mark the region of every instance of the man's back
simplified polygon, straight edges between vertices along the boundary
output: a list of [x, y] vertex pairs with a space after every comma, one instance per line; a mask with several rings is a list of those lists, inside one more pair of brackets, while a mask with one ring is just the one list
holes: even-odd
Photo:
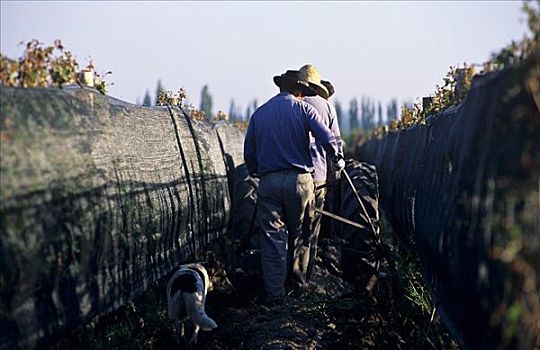
[[[256, 110], [251, 119], [246, 136], [246, 142], [244, 150], [246, 163], [251, 174], [263, 175], [270, 172], [290, 169], [294, 169], [304, 172], [313, 172], [313, 166], [309, 149], [305, 146], [309, 145], [309, 130], [314, 128], [314, 120], [321, 122], [321, 118], [313, 108], [288, 93], [279, 93]], [[315, 127], [316, 131], [326, 142], [330, 142], [331, 132]]]
[[334, 108], [329, 101], [319, 96], [310, 96], [304, 98], [304, 102], [308, 103], [316, 109], [321, 116], [326, 126], [331, 127], [333, 123], [336, 118], [336, 113]]
[[[331, 105], [329, 101], [319, 96], [315, 96], [311, 97], [307, 97], [303, 100], [315, 108], [328, 128], [332, 130], [337, 143], [339, 147], [339, 152], [342, 153], [341, 138], [339, 126], [337, 120], [337, 114], [335, 108]], [[310, 148], [314, 169], [313, 177], [316, 182], [325, 181], [327, 176], [327, 168], [326, 153], [323, 147], [315, 142], [315, 138], [311, 135], [310, 140]]]

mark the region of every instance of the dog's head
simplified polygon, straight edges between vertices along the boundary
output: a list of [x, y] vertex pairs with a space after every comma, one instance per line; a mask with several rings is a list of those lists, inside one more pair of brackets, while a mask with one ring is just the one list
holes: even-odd
[[228, 279], [224, 264], [219, 261], [216, 257], [213, 252], [209, 252], [206, 256], [206, 262], [202, 265], [204, 265], [207, 271], [210, 283], [209, 282], [208, 290], [215, 290], [226, 294], [230, 294], [234, 290], [234, 286], [232, 284]]

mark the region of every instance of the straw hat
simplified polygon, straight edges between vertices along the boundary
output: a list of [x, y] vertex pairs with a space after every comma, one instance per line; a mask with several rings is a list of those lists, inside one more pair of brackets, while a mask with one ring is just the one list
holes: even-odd
[[329, 97], [329, 93], [326, 87], [321, 83], [321, 79], [320, 74], [316, 67], [310, 64], [307, 64], [300, 68], [300, 72], [303, 79], [308, 82], [311, 88], [315, 90], [318, 95], [326, 99], [330, 98]]
[[273, 80], [276, 85], [281, 88], [284, 83], [293, 84], [297, 85], [303, 92], [304, 96], [312, 96], [316, 95], [316, 92], [304, 78], [303, 80], [303, 75], [299, 71], [293, 70], [287, 70], [286, 72], [278, 76], [273, 76]]

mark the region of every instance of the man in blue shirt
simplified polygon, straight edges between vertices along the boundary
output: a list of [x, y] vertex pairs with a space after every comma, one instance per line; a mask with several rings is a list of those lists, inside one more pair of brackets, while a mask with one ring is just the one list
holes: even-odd
[[343, 159], [338, 159], [338, 148], [332, 133], [325, 125], [321, 117], [315, 109], [301, 100], [303, 96], [315, 94], [299, 71], [289, 71], [274, 78], [274, 82], [280, 89], [280, 93], [273, 97], [255, 111], [250, 119], [244, 143], [244, 159], [251, 176], [260, 177], [259, 187], [256, 194], [258, 199], [256, 219], [260, 229], [260, 244], [262, 275], [268, 302], [282, 302], [285, 296], [285, 283], [288, 272], [291, 280], [300, 286], [306, 282], [305, 263], [301, 262], [299, 252], [304, 245], [302, 241], [302, 224], [307, 205], [312, 200], [314, 188], [312, 174], [314, 168], [309, 148], [310, 142], [309, 135], [310, 131], [318, 143], [323, 146], [334, 162], [344, 165]]
[[[310, 136], [311, 141], [310, 146], [310, 150], [314, 166], [313, 176], [315, 188], [314, 195], [314, 199], [308, 206], [304, 223], [303, 241], [306, 246], [304, 253], [308, 255], [301, 260], [307, 261], [307, 280], [311, 278], [312, 273], [317, 251], [317, 243], [321, 225], [321, 214], [316, 212], [315, 209], [323, 209], [328, 186], [332, 185], [336, 182], [337, 174], [330, 161], [327, 164], [327, 155], [325, 150], [320, 145], [316, 143], [314, 137]], [[313, 89], [317, 92], [316, 96], [305, 97], [304, 101], [313, 106], [321, 116], [326, 126], [331, 129], [338, 145], [338, 151], [342, 159], [343, 153], [340, 130], [338, 123], [336, 110], [333, 105], [329, 103], [328, 99], [335, 91], [333, 85], [329, 82], [320, 79], [320, 75], [317, 69], [311, 65], [305, 65], [300, 70], [307, 78], [308, 82]]]

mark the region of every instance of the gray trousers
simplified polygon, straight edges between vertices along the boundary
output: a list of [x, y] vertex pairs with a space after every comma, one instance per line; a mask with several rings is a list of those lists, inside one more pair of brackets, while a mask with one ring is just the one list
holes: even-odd
[[307, 266], [307, 262], [302, 262], [298, 260], [306, 255], [301, 252], [304, 248], [302, 230], [303, 221], [307, 206], [313, 199], [314, 187], [311, 174], [290, 170], [266, 174], [261, 177], [257, 192], [258, 204], [256, 219], [260, 228], [260, 246], [262, 275], [267, 296], [272, 297], [280, 297], [285, 296], [285, 283], [288, 272], [290, 278], [300, 284], [305, 282], [306, 271], [302, 268]]
[[327, 191], [324, 180], [319, 182], [315, 182], [315, 188], [313, 200], [308, 204], [305, 215], [303, 227], [303, 237], [302, 241], [305, 247], [301, 252], [308, 255], [299, 260], [304, 261], [306, 265], [302, 268], [306, 271], [306, 282], [311, 279], [317, 253], [318, 239], [321, 226], [322, 214], [315, 212], [315, 209], [323, 210], [324, 206], [325, 198]]

